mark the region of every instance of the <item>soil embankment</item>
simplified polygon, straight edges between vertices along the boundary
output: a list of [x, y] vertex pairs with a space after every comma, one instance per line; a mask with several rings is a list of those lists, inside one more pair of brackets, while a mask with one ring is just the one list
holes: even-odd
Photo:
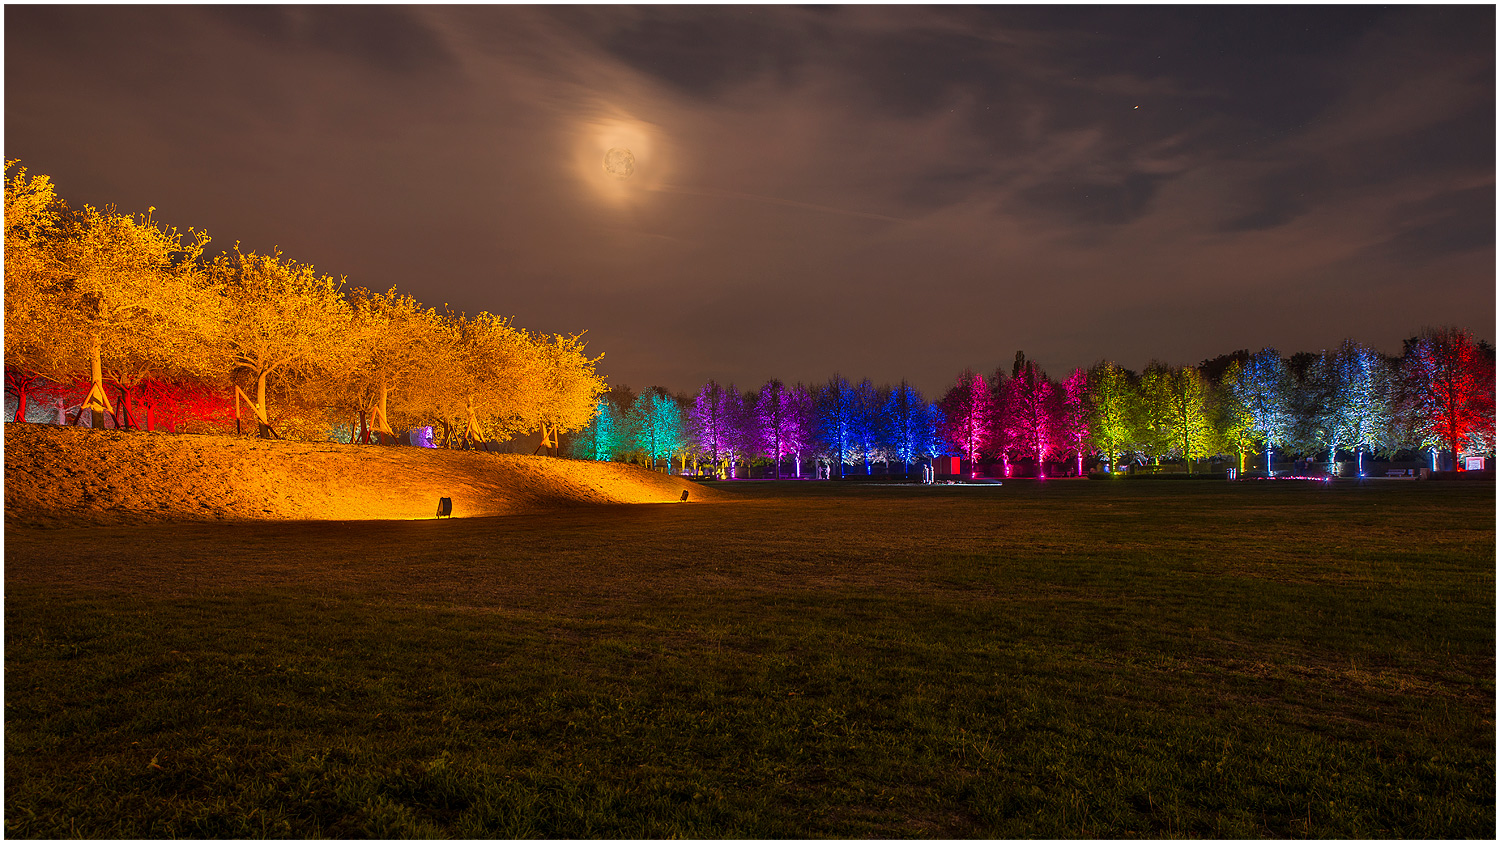
[[435, 516], [440, 496], [452, 498], [454, 517], [514, 514], [593, 504], [677, 502], [687, 490], [690, 501], [719, 500], [724, 494], [679, 478], [624, 464], [419, 448], [271, 441], [232, 437], [96, 430], [27, 423], [4, 424], [4, 492], [6, 526], [39, 527], [191, 521], [409, 519]]

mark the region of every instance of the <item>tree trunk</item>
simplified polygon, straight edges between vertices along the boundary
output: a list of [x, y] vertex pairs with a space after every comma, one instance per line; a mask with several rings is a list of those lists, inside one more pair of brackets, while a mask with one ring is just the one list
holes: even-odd
[[121, 391], [120, 406], [118, 410], [120, 417], [117, 421], [117, 427], [123, 430], [128, 430], [132, 429], [139, 430], [140, 426], [131, 412], [130, 408], [133, 398], [131, 391], [127, 388], [122, 386]]
[[257, 414], [258, 436], [265, 439], [275, 438], [275, 432], [269, 425], [269, 416], [265, 398], [267, 375], [264, 371], [258, 375], [257, 384]]
[[18, 405], [15, 417], [13, 421], [18, 422], [24, 422], [27, 408], [27, 391], [22, 384], [15, 389], [18, 397]]
[[359, 431], [358, 442], [362, 444], [369, 444], [369, 431], [367, 419], [367, 412], [364, 410], [359, 410]]

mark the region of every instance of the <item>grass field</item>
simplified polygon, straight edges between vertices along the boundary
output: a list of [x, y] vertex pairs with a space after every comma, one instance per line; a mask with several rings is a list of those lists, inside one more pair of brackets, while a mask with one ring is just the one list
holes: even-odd
[[5, 824], [9, 837], [822, 837], [1493, 837], [1495, 830], [1495, 499], [1492, 485], [1392, 482], [1353, 485], [1051, 481], [969, 489], [738, 483], [735, 503], [583, 508], [543, 516], [408, 522], [276, 523], [8, 532], [6, 537]]

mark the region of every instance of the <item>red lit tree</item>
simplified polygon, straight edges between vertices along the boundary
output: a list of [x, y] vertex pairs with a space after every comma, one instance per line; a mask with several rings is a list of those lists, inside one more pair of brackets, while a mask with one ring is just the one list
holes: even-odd
[[1425, 329], [1408, 349], [1403, 369], [1419, 398], [1422, 414], [1422, 423], [1429, 441], [1441, 446], [1457, 468], [1460, 454], [1474, 447], [1493, 451], [1495, 426], [1495, 362], [1484, 354], [1466, 329], [1449, 326]]

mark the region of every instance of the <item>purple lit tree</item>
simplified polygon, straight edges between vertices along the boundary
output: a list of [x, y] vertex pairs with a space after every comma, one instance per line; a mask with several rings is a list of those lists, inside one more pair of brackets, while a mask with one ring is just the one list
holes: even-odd
[[738, 440], [738, 394], [733, 385], [726, 389], [715, 381], [709, 380], [695, 398], [689, 414], [689, 428], [701, 452], [711, 459], [716, 477], [721, 469], [721, 461], [733, 451], [732, 442]]
[[939, 433], [958, 453], [969, 459], [972, 473], [981, 451], [988, 443], [992, 421], [993, 397], [982, 375], [966, 369], [959, 376], [954, 387], [950, 388], [939, 403], [944, 419]]

